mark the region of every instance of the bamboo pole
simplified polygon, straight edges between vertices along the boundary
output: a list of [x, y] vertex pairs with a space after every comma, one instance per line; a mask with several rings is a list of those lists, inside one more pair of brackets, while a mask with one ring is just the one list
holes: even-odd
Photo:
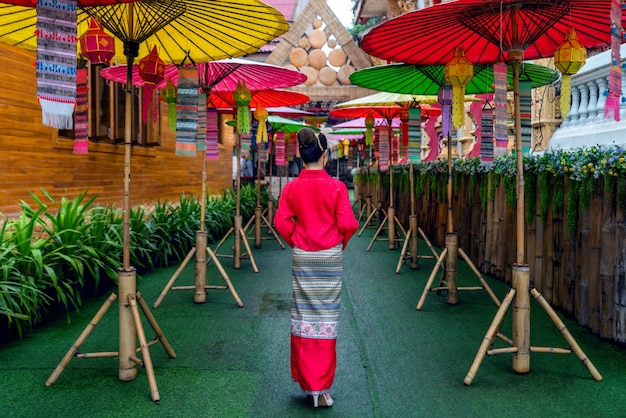
[[513, 305], [513, 337], [512, 335], [513, 345], [518, 348], [513, 358], [513, 370], [517, 373], [528, 373], [530, 370], [530, 315], [529, 278], [530, 267], [526, 265], [513, 265], [512, 270], [512, 287], [516, 289], [516, 296]]
[[[145, 367], [151, 394], [153, 402], [158, 402], [160, 398], [150, 354], [150, 353], [138, 309], [134, 293], [128, 295], [128, 301], [135, 325], [143, 357], [143, 366]], [[135, 354], [129, 354], [129, 361], [135, 364], [135, 370], [137, 364], [133, 359]]]
[[207, 233], [201, 230], [196, 233], [196, 252], [195, 275], [194, 285], [195, 283], [194, 299], [193, 297], [194, 303], [200, 304], [206, 302], [206, 292], [205, 288], [207, 284], [206, 266], [207, 266], [206, 259], [207, 237]]
[[189, 252], [186, 257], [178, 268], [168, 282], [153, 305], [153, 308], [158, 308], [158, 307], [165, 297], [186, 266], [194, 255], [196, 251], [196, 247], [193, 247]]
[[128, 358], [135, 353], [137, 330], [136, 332], [135, 322], [129, 304], [129, 297], [135, 295], [136, 291], [136, 271], [133, 267], [128, 270], [119, 269], [118, 273], [119, 301], [118, 299], [119, 321], [119, 380], [126, 381], [130, 381], [135, 379], [137, 375], [137, 369], [136, 364]]
[[427, 295], [430, 289], [435, 278], [437, 272], [443, 263], [446, 256], [448, 252], [447, 246], [442, 252], [439, 257], [424, 288], [423, 292], [417, 305], [415, 310], [421, 310], [424, 303]]
[[445, 271], [446, 271], [446, 285], [447, 289], [446, 296], [446, 302], [449, 304], [458, 304], [457, 271], [458, 271], [457, 264], [458, 259], [457, 255], [458, 251], [458, 238], [456, 233], [447, 233], [445, 237], [445, 243], [448, 255], [447, 255]]

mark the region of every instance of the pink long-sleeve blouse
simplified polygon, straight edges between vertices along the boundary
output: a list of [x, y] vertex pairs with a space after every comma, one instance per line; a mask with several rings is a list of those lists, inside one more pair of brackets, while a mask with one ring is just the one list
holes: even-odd
[[333, 247], [341, 243], [343, 249], [359, 227], [353, 212], [347, 188], [344, 183], [331, 177], [323, 170], [317, 170], [303, 169], [297, 178], [287, 184], [284, 188], [279, 200], [278, 208], [274, 218], [274, 222], [277, 230], [291, 248], [295, 246], [307, 251], [318, 251]]

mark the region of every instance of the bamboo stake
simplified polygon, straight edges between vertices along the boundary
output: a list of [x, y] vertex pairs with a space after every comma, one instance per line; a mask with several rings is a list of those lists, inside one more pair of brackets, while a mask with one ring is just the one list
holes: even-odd
[[193, 302], [199, 304], [206, 302], [206, 292], [205, 288], [207, 284], [206, 265], [207, 267], [206, 259], [207, 237], [207, 233], [204, 231], [198, 231], [196, 234], [196, 252], [195, 275], [195, 281], [194, 279], [195, 288]]
[[[145, 367], [150, 389], [152, 399], [155, 403], [160, 400], [160, 397], [152, 364], [151, 358], [146, 339], [134, 294], [128, 294], [128, 300], [137, 331], [138, 338], [140, 342], [141, 351], [144, 358], [144, 367]], [[136, 364], [132, 359], [135, 355], [130, 354], [127, 359], [134, 363], [136, 368]]]
[[227, 284], [227, 286], [239, 307], [243, 307], [244, 305], [235, 289], [230, 280], [229, 277], [224, 269], [217, 259], [216, 255], [213, 253], [209, 247], [207, 247], [206, 250], [209, 255], [214, 261], [220, 273]]
[[516, 289], [516, 295], [513, 306], [514, 307], [512, 320], [513, 324], [513, 345], [519, 349], [513, 357], [513, 370], [518, 373], [528, 373], [530, 370], [530, 308], [529, 285], [529, 276], [530, 268], [526, 265], [513, 265], [512, 278], [512, 287]]
[[442, 252], [435, 265], [424, 288], [423, 292], [417, 305], [415, 310], [421, 310], [427, 295], [434, 280], [438, 269], [440, 268], [448, 252], [447, 246]]
[[175, 272], [166, 285], [153, 305], [153, 308], [157, 308], [161, 303], [171, 288], [193, 256], [196, 251], [196, 247], [193, 247], [189, 252], [181, 264]]
[[118, 270], [118, 276], [119, 298], [118, 302], [119, 318], [119, 379], [123, 381], [130, 381], [135, 379], [137, 375], [137, 371], [136, 364], [128, 358], [135, 353], [134, 352], [136, 345], [136, 337], [137, 333], [131, 310], [128, 303], [129, 297], [136, 295], [136, 270], [132, 268], [129, 270]]
[[148, 322], [152, 328], [156, 335], [155, 340], [162, 344], [166, 352], [170, 358], [176, 358], [176, 354], [170, 344], [151, 312], [147, 304], [141, 294], [137, 292], [136, 298]]
[[458, 251], [461, 256], [470, 267], [475, 274], [478, 278], [482, 285], [496, 305], [496, 306], [500, 306], [500, 302], [486, 281], [468, 256], [463, 250], [462, 248], [459, 248]]

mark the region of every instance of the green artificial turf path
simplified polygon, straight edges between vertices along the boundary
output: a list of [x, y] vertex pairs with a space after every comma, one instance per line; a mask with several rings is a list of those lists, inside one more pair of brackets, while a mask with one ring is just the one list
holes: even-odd
[[[421, 312], [415, 308], [435, 263], [433, 259], [419, 259], [419, 270], [410, 270], [408, 260], [399, 274], [394, 274], [401, 249], [389, 250], [386, 241], [377, 242], [366, 252], [375, 229], [366, 229], [361, 237], [355, 236], [346, 250], [336, 377], [332, 392], [336, 404], [331, 408], [313, 409], [297, 384], [291, 381], [289, 363], [290, 248], [282, 249], [275, 240], [264, 240], [261, 249], [252, 249], [260, 273], [254, 273], [250, 261], [243, 259], [241, 269], [232, 269], [232, 258], [219, 258], [245, 306], [239, 309], [229, 290], [209, 290], [205, 304], [193, 304], [193, 290], [171, 290], [156, 310], [152, 305], [178, 266], [146, 274], [138, 282], [138, 288], [178, 356], [171, 360], [160, 345], [151, 346], [150, 351], [161, 401], [152, 403], [146, 371], [140, 368], [134, 382], [119, 381], [117, 358], [72, 359], [53, 387], [44, 387], [47, 379], [108, 296], [87, 299], [79, 313], [70, 314], [71, 323], [62, 312], [35, 329], [23, 341], [15, 340], [0, 346], [0, 417], [306, 417], [310, 416], [369, 417], [626, 417], [626, 348], [601, 341], [565, 317], [569, 331], [604, 378], [601, 382], [595, 381], [576, 355], [531, 353], [531, 373], [520, 375], [512, 371], [512, 354], [485, 356], [471, 386], [462, 384], [497, 309], [486, 291], [459, 292], [459, 304], [447, 305], [444, 294], [429, 293]], [[116, 301], [82, 346], [80, 352], [118, 351], [118, 309]], [[544, 310], [531, 300], [531, 346], [568, 347], [566, 342]], [[479, 286], [478, 280], [463, 260], [459, 260], [459, 286]], [[194, 265], [191, 261], [175, 285], [193, 285]], [[212, 262], [207, 266], [209, 284], [225, 284]], [[506, 295], [508, 285], [486, 278], [500, 300]], [[508, 312], [501, 331], [510, 337], [512, 311]], [[420, 240], [419, 255], [428, 255], [428, 247]], [[150, 341], [155, 336], [146, 322], [146, 335]], [[220, 253], [229, 253], [232, 243], [226, 242]], [[504, 347], [499, 339], [495, 347]]]

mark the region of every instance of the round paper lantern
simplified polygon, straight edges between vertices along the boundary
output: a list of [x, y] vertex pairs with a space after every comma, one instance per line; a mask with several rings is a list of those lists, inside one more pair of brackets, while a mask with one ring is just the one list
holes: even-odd
[[338, 71], [338, 79], [342, 84], [346, 85], [350, 85], [351, 83], [350, 79], [350, 75], [355, 72], [355, 68], [352, 66], [348, 64], [342, 66], [341, 67]]
[[303, 83], [308, 86], [314, 85], [317, 81], [318, 79], [318, 71], [315, 69], [309, 66], [304, 66], [300, 68], [300, 71], [307, 76], [307, 80]]
[[325, 67], [319, 70], [318, 78], [321, 83], [326, 86], [330, 86], [334, 84], [336, 82], [337, 78], [337, 73], [333, 68], [329, 67]]
[[308, 56], [307, 51], [302, 48], [293, 48], [289, 55], [289, 59], [290, 63], [297, 67], [301, 67], [307, 64]]
[[159, 56], [155, 45], [151, 51], [147, 56], [142, 58], [139, 62], [139, 75], [145, 82], [143, 89], [142, 108], [142, 116], [145, 123], [148, 119], [148, 113], [151, 107], [152, 98], [152, 94], [156, 85], [164, 79], [165, 65], [163, 61]]
[[323, 47], [327, 40], [327, 36], [325, 32], [324, 31], [319, 29], [315, 29], [309, 33], [309, 42], [313, 48], [314, 48], [318, 49]]
[[315, 49], [310, 52], [308, 57], [309, 65], [312, 67], [319, 70], [327, 65], [327, 58], [326, 54], [323, 50], [319, 49]]
[[339, 67], [343, 66], [346, 62], [346, 56], [345, 52], [341, 49], [334, 49], [330, 51], [328, 57], [329, 64], [335, 67]]

